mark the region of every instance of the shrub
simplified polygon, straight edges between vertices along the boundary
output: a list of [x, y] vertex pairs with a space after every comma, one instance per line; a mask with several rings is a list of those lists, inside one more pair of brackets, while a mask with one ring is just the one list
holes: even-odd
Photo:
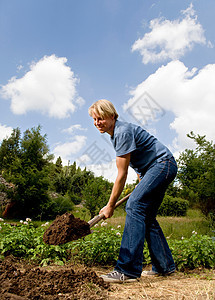
[[70, 211], [73, 209], [74, 205], [69, 196], [68, 195], [62, 196], [63, 195], [58, 195], [58, 197], [52, 198], [50, 200], [46, 206], [44, 208], [42, 214], [42, 218], [43, 220], [46, 219], [50, 220], [55, 218], [58, 215], [64, 214], [65, 212]]
[[177, 269], [181, 271], [187, 269], [192, 269], [200, 267], [213, 268], [215, 267], [215, 241], [211, 237], [204, 235], [198, 235], [194, 231], [193, 234], [189, 239], [173, 240], [169, 240], [169, 244]]
[[68, 193], [69, 196], [72, 202], [76, 205], [80, 204], [82, 200], [82, 197], [73, 193]]
[[158, 211], [158, 215], [165, 216], [184, 216], [186, 215], [189, 204], [189, 202], [188, 201], [181, 198], [175, 198], [171, 196], [167, 195], [165, 195], [164, 199]]

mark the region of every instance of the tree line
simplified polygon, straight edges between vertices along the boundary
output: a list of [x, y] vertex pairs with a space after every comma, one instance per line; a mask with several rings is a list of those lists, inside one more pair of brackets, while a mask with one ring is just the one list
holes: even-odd
[[12, 190], [7, 190], [1, 185], [1, 189], [7, 192], [12, 204], [7, 211], [5, 217], [20, 218], [28, 217], [41, 220], [54, 218], [57, 215], [72, 209], [74, 205], [82, 203], [90, 212], [92, 217], [96, 214], [102, 206], [106, 204], [112, 188], [113, 184], [101, 176], [97, 177], [90, 171], [76, 166], [76, 162], [69, 166], [63, 166], [61, 157], [57, 158], [56, 163], [53, 163], [54, 156], [50, 153], [47, 141], [47, 136], [41, 134], [41, 126], [26, 130], [22, 136], [19, 128], [13, 129], [11, 136], [3, 140], [0, 147], [0, 173], [8, 182], [12, 182], [16, 188]]
[[[12, 182], [15, 186], [15, 189], [6, 191], [11, 201], [11, 208], [8, 212], [8, 217], [19, 218], [28, 217], [41, 220], [54, 218], [57, 214], [61, 214], [72, 209], [74, 205], [81, 204], [88, 209], [92, 218], [107, 203], [113, 184], [101, 176], [97, 177], [89, 170], [78, 167], [75, 162], [67, 166], [63, 166], [61, 157], [58, 157], [55, 163], [53, 162], [54, 156], [50, 153], [47, 140], [47, 136], [41, 134], [41, 126], [26, 130], [22, 136], [19, 128], [13, 129], [11, 136], [3, 140], [0, 146], [0, 173], [8, 182]], [[192, 132], [187, 136], [196, 142], [196, 150], [187, 149], [181, 153], [177, 161], [178, 165], [178, 172], [177, 177], [167, 190], [167, 194], [173, 197], [180, 197], [189, 201], [190, 206], [195, 206], [201, 209], [205, 216], [215, 219], [215, 144], [206, 140], [205, 136], [196, 135]], [[132, 184], [126, 184], [122, 196], [126, 195], [134, 189], [136, 182]], [[4, 190], [4, 186], [0, 186], [0, 190]]]

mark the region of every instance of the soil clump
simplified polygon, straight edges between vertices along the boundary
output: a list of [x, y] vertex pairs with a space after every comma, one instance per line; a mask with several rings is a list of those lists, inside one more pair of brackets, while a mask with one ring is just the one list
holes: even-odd
[[48, 227], [43, 236], [43, 241], [47, 244], [53, 245], [57, 245], [64, 244], [71, 241], [76, 240], [87, 235], [91, 233], [90, 229], [90, 225], [85, 221], [78, 218], [75, 218], [73, 214], [67, 212], [61, 216], [57, 216], [53, 223]]

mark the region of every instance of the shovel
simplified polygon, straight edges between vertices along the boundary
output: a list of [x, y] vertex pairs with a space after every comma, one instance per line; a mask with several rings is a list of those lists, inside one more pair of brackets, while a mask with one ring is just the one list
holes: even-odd
[[[105, 217], [103, 213], [94, 217], [94, 218], [87, 222], [78, 218], [76, 218], [70, 213], [65, 213], [65, 214], [61, 216], [57, 216], [55, 220], [44, 233], [43, 237], [43, 241], [47, 244], [58, 245], [66, 243], [71, 241], [76, 240], [89, 234], [92, 232], [90, 229], [92, 227], [101, 220], [106, 218]], [[123, 203], [129, 198], [130, 194], [129, 194], [120, 200], [115, 204], [115, 208], [122, 204]]]
[[[96, 216], [92, 219], [88, 221], [88, 223], [90, 226], [90, 228], [94, 226], [97, 223], [103, 219], [105, 219], [105, 217], [103, 213], [101, 214]], [[115, 209], [123, 203], [130, 197], [131, 193], [125, 196], [125, 197], [121, 199], [117, 202], [116, 201], [115, 208]]]

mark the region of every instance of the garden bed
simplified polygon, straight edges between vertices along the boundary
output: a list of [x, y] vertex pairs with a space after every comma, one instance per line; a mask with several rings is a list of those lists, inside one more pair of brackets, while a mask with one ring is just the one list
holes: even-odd
[[191, 299], [215, 299], [215, 270], [201, 269], [196, 269], [186, 273], [179, 272], [167, 277], [141, 277], [139, 281], [135, 283], [125, 284], [105, 284], [99, 276], [112, 270], [113, 269], [97, 267], [87, 268], [81, 265], [74, 264], [70, 264], [63, 266], [55, 266], [41, 267], [28, 261], [18, 259], [8, 255], [4, 260], [0, 260], [0, 299], [4, 300], [8, 299], [13, 300], [38, 299], [42, 300], [73, 299], [81, 300], [88, 299], [118, 299], [131, 299], [135, 300], [142, 299]]
[[9, 256], [2, 260], [0, 260], [0, 299], [3, 300], [9, 299], [13, 300], [38, 299], [44, 300], [71, 299], [107, 299], [109, 285], [105, 283], [102, 279], [98, 277], [94, 271], [81, 267], [68, 265], [59, 267], [40, 267], [34, 264], [30, 264], [26, 261]]

